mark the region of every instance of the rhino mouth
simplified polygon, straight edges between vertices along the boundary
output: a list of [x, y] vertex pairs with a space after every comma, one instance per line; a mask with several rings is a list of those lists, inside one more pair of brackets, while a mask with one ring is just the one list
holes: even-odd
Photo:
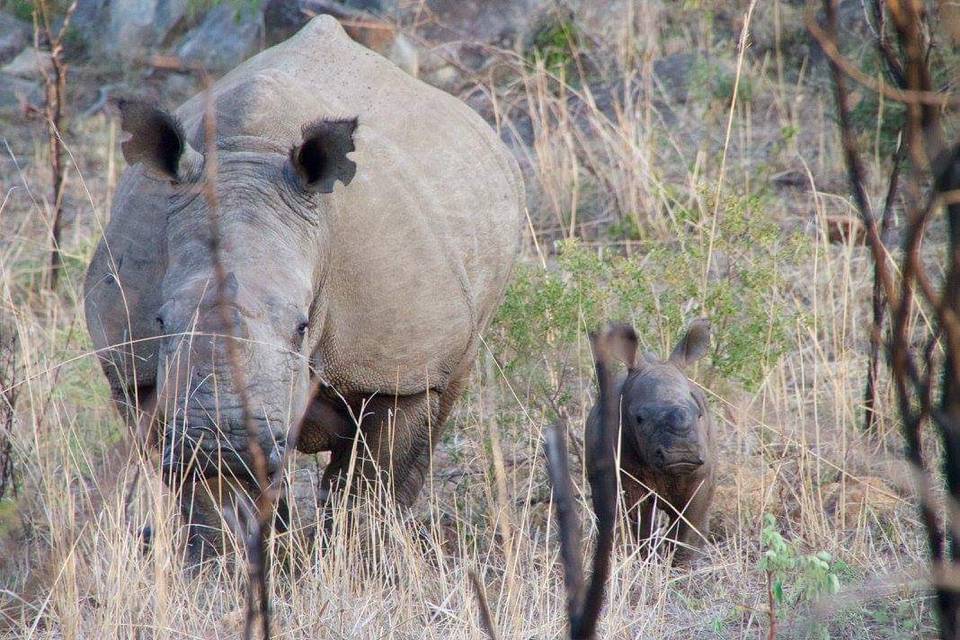
[[699, 459], [695, 460], [687, 460], [671, 462], [662, 466], [663, 469], [674, 474], [683, 474], [692, 473], [704, 465], [703, 461]]
[[655, 460], [658, 467], [662, 470], [670, 473], [676, 475], [693, 473], [706, 463], [699, 452], [682, 450], [680, 451], [670, 451], [660, 447], [655, 453]]
[[[257, 472], [248, 437], [233, 438], [225, 437], [209, 427], [196, 428], [191, 426], [184, 430], [168, 431], [161, 454], [161, 470], [165, 477], [174, 482], [192, 478], [203, 478], [208, 479], [221, 476], [231, 476], [242, 482], [252, 482], [256, 480]], [[284, 442], [282, 434], [275, 430], [265, 429], [259, 438], [260, 450], [268, 476], [276, 472], [282, 457]]]

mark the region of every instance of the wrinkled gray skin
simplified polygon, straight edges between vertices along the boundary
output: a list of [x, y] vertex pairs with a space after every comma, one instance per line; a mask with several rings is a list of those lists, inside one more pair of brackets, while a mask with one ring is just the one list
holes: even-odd
[[[619, 445], [620, 480], [628, 518], [637, 541], [642, 542], [650, 538], [655, 522], [655, 509], [667, 514], [671, 527], [669, 537], [680, 543], [675, 558], [682, 559], [708, 535], [708, 517], [715, 486], [716, 447], [713, 420], [702, 391], [686, 377], [684, 369], [707, 353], [710, 342], [710, 330], [708, 321], [698, 320], [693, 322], [665, 362], [649, 354], [637, 354], [637, 336], [631, 327], [619, 327], [627, 339], [620, 341], [625, 345], [618, 356], [628, 367], [627, 373], [619, 383], [621, 422]], [[594, 473], [593, 460], [590, 454], [596, 447], [600, 408], [597, 404], [588, 417], [585, 440], [586, 444], [588, 473], [592, 477]], [[646, 553], [646, 545], [640, 551]]]
[[[142, 440], [157, 448], [167, 480], [181, 489], [194, 552], [218, 548], [223, 487], [252, 487], [254, 441], [265, 454], [271, 472], [277, 471], [291, 426], [306, 411], [296, 447], [302, 452], [332, 452], [320, 489], [325, 494], [340, 487], [355, 446], [360, 452], [355, 475], [360, 485], [386, 487], [401, 506], [412, 503], [422, 485], [432, 446], [470, 371], [478, 339], [500, 300], [519, 249], [523, 190], [517, 166], [488, 125], [461, 102], [412, 78], [381, 57], [351, 41], [334, 19], [321, 15], [291, 39], [248, 60], [212, 86], [212, 101], [199, 94], [171, 115], [138, 101], [121, 104], [128, 168], [121, 177], [110, 220], [86, 277], [86, 319], [115, 399]], [[225, 280], [218, 279], [211, 256], [211, 195], [215, 199]], [[202, 119], [210, 104], [217, 134], [208, 142]], [[239, 371], [231, 366], [231, 338]], [[244, 421], [243, 396], [251, 412]]]

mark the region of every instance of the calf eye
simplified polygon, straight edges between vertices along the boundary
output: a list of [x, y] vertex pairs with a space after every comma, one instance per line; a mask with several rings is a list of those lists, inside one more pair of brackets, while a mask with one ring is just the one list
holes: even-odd
[[303, 320], [299, 323], [296, 330], [299, 337], [304, 337], [307, 331], [309, 325], [308, 321]]
[[165, 324], [163, 319], [162, 316], [158, 315], [155, 318], [155, 322], [158, 329], [162, 331], [165, 329]]

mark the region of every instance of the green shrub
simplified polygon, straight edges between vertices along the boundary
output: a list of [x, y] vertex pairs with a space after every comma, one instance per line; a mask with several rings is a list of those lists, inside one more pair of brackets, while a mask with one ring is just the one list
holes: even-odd
[[533, 61], [542, 61], [545, 69], [555, 75], [569, 76], [575, 65], [575, 48], [579, 40], [576, 24], [568, 17], [552, 16], [533, 36], [528, 56]]
[[[798, 551], [798, 545], [794, 542], [787, 542], [778, 531], [775, 517], [765, 513], [763, 527], [761, 531], [761, 544], [764, 551], [758, 566], [767, 576], [773, 601], [767, 605], [776, 610], [781, 618], [785, 613], [802, 606], [809, 606], [821, 598], [837, 594], [840, 590], [840, 573], [847, 569], [846, 563], [835, 560], [826, 550], [815, 554], [803, 554]], [[809, 637], [829, 638], [829, 632], [824, 622], [812, 621]]]
[[661, 353], [670, 348], [688, 321], [701, 316], [711, 319], [715, 336], [711, 362], [721, 375], [754, 388], [787, 347], [797, 314], [779, 305], [783, 281], [781, 266], [795, 260], [804, 247], [797, 237], [784, 235], [778, 225], [762, 214], [768, 203], [764, 194], [724, 201], [717, 220], [710, 274], [704, 289], [704, 268], [707, 261], [712, 218], [693, 211], [683, 212], [678, 220], [675, 241], [638, 243], [630, 256], [610, 250], [599, 251], [576, 241], [565, 241], [546, 269], [538, 264], [521, 264], [495, 320], [494, 334], [498, 350], [509, 368], [529, 370], [574, 345], [577, 338], [609, 321], [625, 321], [635, 326], [645, 346]]
[[734, 94], [734, 88], [737, 88], [737, 103], [741, 105], [752, 102], [754, 91], [747, 64], [742, 67], [738, 84], [735, 68], [724, 64], [719, 61], [706, 58], [698, 58], [692, 69], [691, 78], [691, 95], [695, 102], [710, 104], [715, 104], [724, 109], [728, 108]]

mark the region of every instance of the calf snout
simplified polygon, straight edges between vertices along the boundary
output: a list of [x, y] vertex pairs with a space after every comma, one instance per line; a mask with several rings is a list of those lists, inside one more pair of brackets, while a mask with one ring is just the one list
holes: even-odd
[[670, 447], [659, 446], [654, 453], [654, 462], [656, 466], [662, 470], [678, 473], [691, 472], [703, 466], [705, 462], [703, 455], [699, 448], [690, 446], [678, 447], [674, 446]]

